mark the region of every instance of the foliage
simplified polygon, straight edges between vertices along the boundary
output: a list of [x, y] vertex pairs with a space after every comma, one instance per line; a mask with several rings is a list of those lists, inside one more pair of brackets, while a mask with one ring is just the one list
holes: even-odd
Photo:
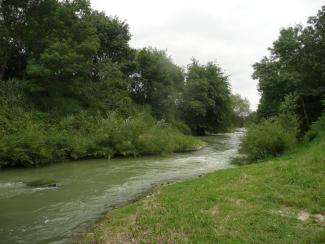
[[190, 128], [184, 121], [180, 120], [175, 120], [171, 122], [173, 126], [174, 127], [184, 134], [187, 135], [191, 135], [192, 133]]
[[199, 141], [189, 136], [185, 136], [177, 130], [162, 122], [158, 122], [153, 119], [150, 114], [142, 114], [132, 117], [124, 118], [114, 112], [106, 116], [98, 115], [94, 115], [84, 112], [78, 114], [65, 117], [59, 121], [52, 121], [45, 113], [33, 112], [28, 113], [20, 111], [15, 114], [8, 112], [6, 113], [2, 111], [0, 115], [0, 131], [1, 135], [0, 146], [0, 167], [22, 166], [27, 167], [35, 166], [57, 162], [65, 160], [95, 157], [132, 156], [159, 154], [178, 152], [195, 149], [199, 145]]
[[175, 102], [182, 88], [184, 79], [182, 70], [178, 66], [174, 64], [164, 51], [160, 51], [152, 48], [144, 48], [137, 52], [135, 61], [136, 65], [134, 72], [130, 76], [130, 80], [129, 91], [135, 102], [139, 104], [146, 104], [150, 105], [154, 116], [159, 119], [163, 119], [172, 120], [175, 116]]
[[250, 114], [251, 113], [250, 108], [250, 104], [247, 98], [243, 98], [238, 94], [235, 94], [231, 95], [232, 108], [233, 112], [233, 116], [234, 118], [232, 119], [236, 126], [243, 127], [245, 122], [247, 118]]
[[297, 140], [298, 131], [299, 125], [297, 117], [295, 114], [296, 106], [296, 101], [297, 99], [295, 95], [287, 95], [284, 102], [280, 106], [280, 114], [276, 117], [272, 117], [261, 122], [256, 124], [251, 124], [248, 128], [246, 133], [241, 143], [241, 152], [245, 154], [248, 162], [252, 162], [264, 159], [270, 157], [279, 155], [283, 153], [289, 149], [296, 144]]
[[[1, 61], [1, 78], [6, 79], [14, 78], [28, 80], [26, 88], [30, 103], [42, 111], [61, 114], [75, 113], [97, 104], [89, 99], [89, 88], [103, 88], [103, 83], [107, 82], [107, 65], [112, 67], [112, 62], [119, 70], [123, 60], [128, 59], [132, 51], [128, 44], [130, 37], [127, 24], [115, 18], [111, 18], [92, 10], [88, 0], [62, 1], [53, 0], [37, 1], [5, 1], [1, 1], [1, 33], [3, 43], [1, 49], [7, 54], [0, 56], [5, 59]], [[120, 82], [115, 83], [116, 78], [109, 82], [109, 88], [114, 90], [116, 86], [120, 87]], [[101, 92], [101, 98], [104, 91], [91, 89], [96, 93]], [[104, 93], [109, 92], [106, 85]], [[125, 90], [124, 95], [128, 96]], [[104, 109], [100, 107], [95, 109]]]
[[90, 17], [91, 22], [96, 29], [96, 32], [100, 42], [100, 47], [95, 58], [95, 62], [102, 62], [106, 60], [110, 60], [114, 62], [120, 63], [126, 59], [130, 58], [132, 51], [129, 46], [129, 41], [131, 38], [131, 33], [130, 35], [128, 24], [120, 20], [116, 17], [108, 17], [102, 12], [93, 11]]
[[244, 127], [248, 127], [250, 125], [254, 123], [257, 123], [259, 120], [257, 114], [257, 112], [255, 111], [251, 112], [245, 119], [244, 123]]
[[45, 122], [47, 119], [46, 115], [39, 113], [27, 113], [21, 110], [16, 110], [13, 112], [1, 111], [0, 118], [1, 139], [0, 142], [0, 166], [14, 166], [18, 165], [23, 166], [35, 166], [42, 163], [48, 163], [52, 161], [59, 161], [64, 158], [64, 154], [62, 151], [58, 150], [63, 142], [61, 140], [61, 134], [49, 127], [45, 126], [44, 120]]
[[3, 110], [5, 108], [9, 110], [13, 110], [17, 108], [26, 108], [27, 106], [27, 98], [25, 90], [26, 90], [26, 81], [22, 80], [13, 79], [9, 79], [11, 80], [3, 81], [0, 80], [0, 106]]
[[286, 95], [294, 92], [298, 98], [298, 115], [302, 123], [301, 128], [306, 131], [309, 127], [311, 122], [315, 121], [321, 113], [321, 100], [325, 92], [324, 60], [325, 42], [325, 6], [323, 6], [316, 16], [310, 18], [306, 27], [299, 25], [281, 30], [279, 38], [275, 41], [270, 49], [271, 53], [269, 57], [265, 57], [258, 63], [254, 64], [254, 73], [252, 77], [259, 80], [258, 88], [261, 94], [261, 98], [258, 110], [258, 114], [260, 118], [266, 118], [278, 114], [280, 105]]
[[267, 158], [268, 157], [276, 156], [281, 154], [293, 146], [296, 142], [296, 138], [297, 128], [287, 128], [279, 118], [273, 118], [264, 121], [258, 124], [254, 124], [250, 126], [247, 130], [246, 134], [243, 139], [241, 146], [242, 153], [246, 154], [249, 162], [251, 162]]
[[206, 131], [215, 132], [220, 130], [224, 130], [230, 127], [232, 111], [229, 85], [227, 77], [223, 74], [220, 67], [216, 64], [210, 62], [206, 65], [201, 65], [195, 60], [193, 60], [192, 64], [189, 65], [185, 85], [184, 92], [180, 102], [179, 108], [183, 116], [184, 120], [190, 127], [195, 134], [199, 135], [203, 135]]

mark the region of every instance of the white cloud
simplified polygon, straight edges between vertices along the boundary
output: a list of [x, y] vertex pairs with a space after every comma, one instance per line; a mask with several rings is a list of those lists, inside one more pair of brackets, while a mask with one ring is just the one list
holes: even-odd
[[118, 16], [129, 24], [132, 35], [131, 46], [138, 48], [149, 46], [156, 47], [160, 49], [167, 49], [168, 53], [178, 65], [184, 66], [189, 63], [191, 57], [197, 58], [201, 63], [216, 60], [230, 77], [233, 92], [241, 94], [249, 99], [254, 110], [257, 106], [259, 98], [257, 90], [257, 81], [251, 79], [252, 69], [251, 65], [267, 54], [267, 49], [277, 37], [281, 28], [293, 25], [306, 23], [308, 17], [316, 14], [321, 5], [325, 4], [324, 0], [212, 0], [130, 0], [91, 0], [92, 6], [98, 10], [105, 11], [107, 15]]

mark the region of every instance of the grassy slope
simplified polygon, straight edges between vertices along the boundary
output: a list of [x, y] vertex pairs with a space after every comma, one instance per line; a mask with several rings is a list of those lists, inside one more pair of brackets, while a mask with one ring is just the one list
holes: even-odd
[[82, 242], [87, 243], [95, 242], [100, 243], [175, 243], [189, 242], [196, 243], [243, 243], [325, 243], [325, 225], [324, 221], [325, 209], [325, 144], [300, 146], [296, 151], [281, 157], [257, 164], [219, 171], [197, 179], [160, 187], [151, 195], [139, 201], [119, 209], [109, 212], [104, 220], [97, 224], [92, 233], [88, 234]]

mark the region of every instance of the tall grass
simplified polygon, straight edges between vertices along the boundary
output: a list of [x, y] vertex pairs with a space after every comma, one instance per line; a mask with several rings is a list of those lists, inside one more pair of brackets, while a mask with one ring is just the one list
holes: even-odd
[[199, 141], [178, 131], [167, 124], [153, 119], [150, 114], [144, 113], [134, 116], [125, 118], [115, 113], [112, 113], [105, 116], [91, 114], [84, 112], [74, 115], [68, 116], [58, 121], [53, 121], [45, 114], [34, 112], [17, 112], [13, 115], [7, 112], [1, 111], [0, 116], [0, 167], [21, 166], [30, 167], [67, 160], [95, 157], [100, 158], [110, 158], [116, 156], [134, 156], [160, 154], [190, 150], [196, 147], [199, 143]]

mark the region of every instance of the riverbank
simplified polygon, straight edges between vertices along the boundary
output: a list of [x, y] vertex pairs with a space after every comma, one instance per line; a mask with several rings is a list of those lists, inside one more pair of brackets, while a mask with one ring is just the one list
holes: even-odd
[[[204, 143], [192, 136], [183, 133], [173, 125], [155, 119], [148, 113], [140, 113], [134, 116], [124, 117], [115, 113], [104, 115], [94, 115], [90, 113], [81, 113], [77, 115], [69, 116], [55, 120], [51, 119], [45, 113], [42, 117], [34, 113], [26, 113], [22, 112], [14, 115], [8, 114], [3, 115], [0, 110], [0, 169], [4, 168], [23, 167], [36, 167], [68, 161], [72, 161], [84, 159], [92, 159], [122, 157], [133, 157], [159, 155], [196, 150], [202, 147]], [[7, 121], [16, 121], [12, 125]]]
[[224, 243], [242, 242], [251, 243], [325, 243], [325, 196], [324, 192], [325, 186], [325, 160], [324, 143], [300, 146], [289, 154], [260, 163], [236, 168], [218, 171], [196, 179], [157, 188], [154, 192], [141, 200], [118, 209], [108, 212], [105, 218], [96, 225], [80, 242], [85, 243], [169, 243], [174, 242], [215, 243], [216, 241]]

